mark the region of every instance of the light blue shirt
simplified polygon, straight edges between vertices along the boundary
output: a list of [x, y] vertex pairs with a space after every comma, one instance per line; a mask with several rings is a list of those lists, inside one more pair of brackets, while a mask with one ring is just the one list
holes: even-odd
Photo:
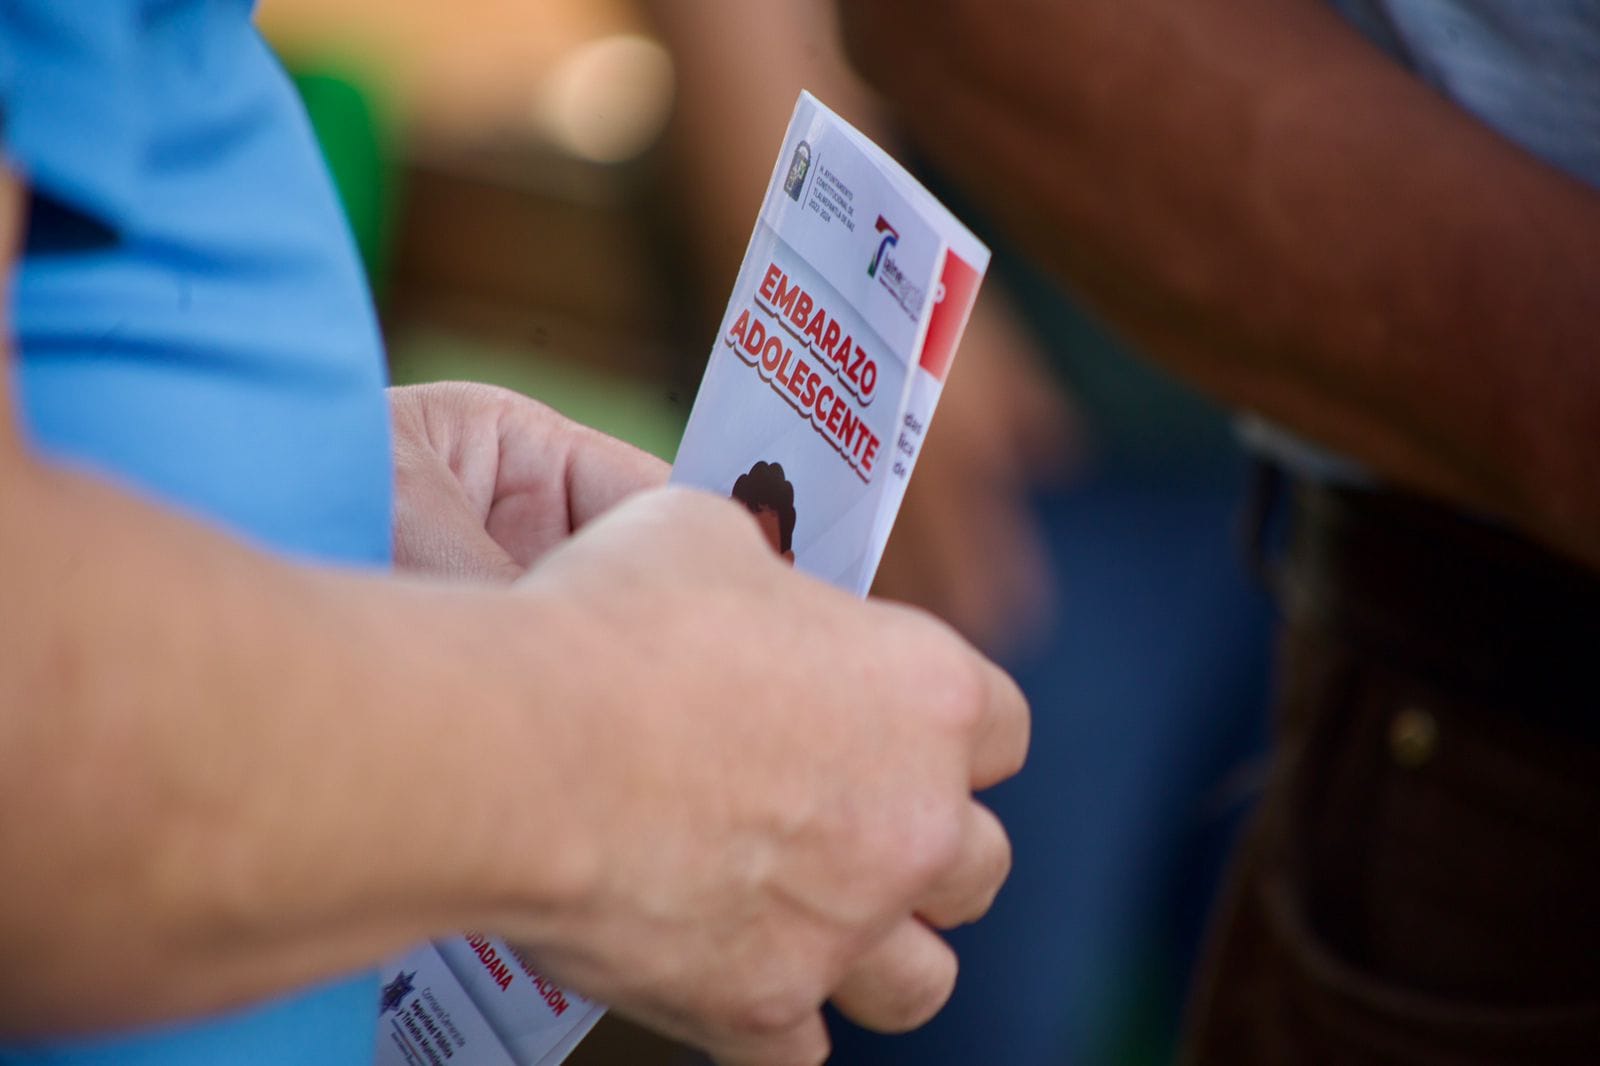
[[[25, 437], [38, 454], [90, 469], [275, 553], [332, 564], [378, 569], [389, 565], [392, 476], [381, 345], [357, 257], [309, 128], [280, 66], [252, 28], [249, 0], [0, 0], [0, 147], [32, 189], [30, 228], [12, 293], [17, 357], [14, 373]], [[0, 1062], [185, 1066], [370, 1063], [378, 989], [375, 975], [363, 974], [207, 1022], [115, 1038], [0, 1049]]]

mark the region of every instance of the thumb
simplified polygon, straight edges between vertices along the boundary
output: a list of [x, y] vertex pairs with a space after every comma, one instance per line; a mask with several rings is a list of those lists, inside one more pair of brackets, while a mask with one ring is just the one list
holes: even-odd
[[458, 482], [445, 465], [431, 456], [397, 456], [393, 530], [395, 563], [397, 569], [459, 581], [507, 585], [522, 576], [524, 570], [501, 545], [492, 538]]

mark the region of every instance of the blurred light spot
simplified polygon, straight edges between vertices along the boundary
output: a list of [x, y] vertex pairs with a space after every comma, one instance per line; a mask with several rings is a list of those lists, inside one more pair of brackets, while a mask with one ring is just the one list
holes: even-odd
[[621, 34], [589, 41], [563, 56], [546, 79], [536, 103], [536, 114], [546, 134], [559, 146], [581, 158], [598, 163], [618, 163], [638, 156], [660, 136], [670, 113], [674, 89], [673, 65], [669, 52], [659, 43], [644, 36]]
[[1425, 765], [1433, 758], [1439, 743], [1439, 730], [1437, 722], [1433, 715], [1418, 707], [1406, 707], [1395, 716], [1390, 724], [1389, 739], [1392, 756], [1399, 765], [1407, 769], [1418, 769]]

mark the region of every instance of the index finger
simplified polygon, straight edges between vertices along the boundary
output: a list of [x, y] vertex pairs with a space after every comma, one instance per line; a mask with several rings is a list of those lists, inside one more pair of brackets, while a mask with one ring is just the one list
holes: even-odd
[[1031, 717], [1027, 700], [1012, 677], [993, 663], [980, 657], [983, 705], [974, 740], [971, 785], [976, 792], [986, 789], [1015, 775], [1025, 763], [1030, 741]]
[[635, 493], [659, 487], [667, 482], [670, 472], [669, 464], [633, 445], [586, 426], [572, 424], [572, 444], [567, 475], [568, 509], [574, 531]]
[[631, 495], [666, 483], [670, 469], [665, 462], [627, 443], [570, 420], [531, 399], [518, 397], [501, 430], [500, 459], [486, 525], [491, 536], [525, 569], [572, 534]]

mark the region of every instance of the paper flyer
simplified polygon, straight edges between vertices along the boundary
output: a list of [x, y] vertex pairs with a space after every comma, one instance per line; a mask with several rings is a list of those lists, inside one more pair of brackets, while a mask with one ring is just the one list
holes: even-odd
[[758, 514], [781, 513], [775, 547], [801, 570], [863, 596], [871, 583], [990, 256], [987, 249], [888, 155], [806, 93], [801, 94], [676, 459], [672, 481], [732, 495]]
[[544, 977], [526, 954], [494, 937], [472, 933], [423, 945], [383, 964], [376, 1061], [381, 1066], [558, 1066], [603, 1015], [604, 1009]]
[[[989, 250], [889, 156], [807, 93], [801, 93], [674, 465], [671, 481], [729, 495], [752, 511], [776, 552], [800, 570], [864, 597], [873, 579], [989, 260]], [[379, 1066], [558, 1066], [603, 1015], [604, 1008], [550, 982], [523, 953], [495, 937], [469, 934], [423, 946], [384, 964], [377, 1060]]]

